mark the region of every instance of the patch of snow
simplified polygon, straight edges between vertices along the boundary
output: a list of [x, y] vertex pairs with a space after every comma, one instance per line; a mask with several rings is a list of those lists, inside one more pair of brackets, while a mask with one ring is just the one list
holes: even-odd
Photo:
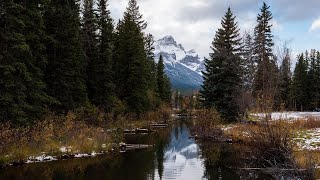
[[64, 152], [63, 153], [67, 152], [67, 148], [63, 146], [60, 148], [60, 152]]
[[91, 154], [92, 157], [96, 156], [97, 154], [94, 150]]
[[68, 147], [63, 146], [60, 148], [60, 152], [66, 153], [67, 152], [71, 152], [72, 150], [72, 146], [68, 146]]
[[300, 132], [303, 133], [300, 137], [294, 138], [294, 141], [297, 142], [297, 145], [299, 149], [314, 150], [320, 150], [320, 128], [316, 128], [318, 129], [312, 129], [308, 130], [305, 132]]
[[53, 161], [57, 160], [57, 158], [52, 156], [47, 156], [44, 154], [42, 155], [34, 157], [36, 156], [30, 156], [26, 162], [27, 163], [43, 162], [46, 162]]
[[90, 155], [85, 153], [81, 154], [75, 154], [75, 156], [73, 157], [77, 158], [90, 157]]
[[104, 153], [97, 153], [94, 151], [93, 150], [91, 154], [83, 153], [74, 154], [76, 155], [73, 157], [77, 158], [90, 157], [94, 157], [98, 155], [102, 155]]
[[197, 57], [199, 55], [194, 51], [196, 50], [192, 49], [188, 51], [187, 50], [187, 55], [194, 57]]
[[223, 131], [227, 131], [232, 129], [237, 126], [234, 125], [229, 125], [221, 127], [222, 132]]
[[[311, 118], [319, 119], [320, 121], [320, 112], [272, 112], [271, 115], [271, 119], [274, 120], [295, 120]], [[269, 114], [263, 113], [253, 113], [255, 114], [251, 114], [251, 115], [259, 118], [260, 119], [266, 118], [265, 117]]]

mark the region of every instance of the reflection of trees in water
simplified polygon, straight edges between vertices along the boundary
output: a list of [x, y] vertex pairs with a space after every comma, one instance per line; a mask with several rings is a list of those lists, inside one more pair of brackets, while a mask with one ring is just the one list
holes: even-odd
[[160, 179], [162, 179], [164, 168], [163, 161], [164, 163], [164, 150], [166, 142], [162, 139], [159, 139], [158, 143], [157, 143], [158, 145], [156, 149], [157, 165], [158, 172]]
[[233, 167], [239, 164], [239, 159], [237, 149], [235, 149], [233, 145], [222, 143], [202, 142], [200, 145], [202, 156], [205, 157], [205, 163], [207, 166], [222, 167]]
[[271, 177], [254, 171], [249, 171], [239, 170], [239, 168], [251, 167], [255, 167], [256, 163], [254, 159], [251, 159], [251, 154], [248, 155], [248, 152], [250, 152], [250, 147], [245, 145], [239, 144], [214, 143], [212, 142], [201, 142], [200, 145], [202, 156], [204, 159], [205, 170], [204, 177], [208, 179], [240, 179], [240, 177], [243, 179], [272, 179]]
[[166, 147], [170, 140], [170, 134], [169, 136], [170, 131], [166, 130], [161, 131], [157, 132], [154, 139], [155, 139], [156, 149], [156, 154], [157, 168], [160, 179], [162, 179], [163, 174], [164, 170], [164, 163], [163, 165], [164, 159], [164, 152]]
[[[141, 150], [124, 153], [123, 154], [113, 153], [106, 156], [101, 156], [92, 158], [72, 159], [73, 160], [58, 161], [46, 163], [38, 163], [26, 165], [18, 168], [11, 168], [1, 171], [0, 172], [0, 179], [35, 179], [33, 178], [42, 179], [111, 179], [123, 180], [132, 179], [154, 179], [155, 174], [154, 169], [156, 169], [155, 154], [154, 149], [149, 149], [147, 150]], [[163, 166], [162, 162], [158, 165]], [[164, 155], [160, 153], [159, 157]]]
[[200, 143], [201, 152], [204, 159], [205, 170], [204, 177], [210, 180], [213, 179], [240, 179], [240, 176], [230, 167], [235, 167], [240, 163], [237, 151], [233, 146], [225, 143], [223, 143], [201, 142], [203, 143]]
[[[42, 179], [80, 179], [86, 177], [88, 173], [94, 168], [96, 169], [114, 167], [119, 167], [123, 161], [123, 157], [114, 155], [116, 156], [111, 157], [113, 158], [104, 156], [104, 157], [87, 158], [67, 160], [63, 161], [58, 161], [46, 163], [36, 163], [27, 165], [17, 168], [11, 168], [4, 170], [0, 174], [0, 179], [35, 179], [33, 178]], [[104, 163], [108, 162], [108, 164]]]

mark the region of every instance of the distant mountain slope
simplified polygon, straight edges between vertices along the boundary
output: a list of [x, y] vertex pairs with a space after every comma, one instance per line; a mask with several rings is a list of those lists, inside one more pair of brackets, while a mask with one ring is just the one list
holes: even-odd
[[197, 53], [193, 50], [186, 51], [182, 45], [177, 43], [172, 36], [165, 36], [165, 37], [156, 41], [155, 46], [155, 55], [157, 62], [161, 54], [163, 57], [166, 69], [166, 73], [170, 79], [174, 89], [178, 89], [184, 91], [190, 91], [199, 90], [203, 81], [201, 70], [202, 72], [204, 69], [203, 59], [200, 59]]

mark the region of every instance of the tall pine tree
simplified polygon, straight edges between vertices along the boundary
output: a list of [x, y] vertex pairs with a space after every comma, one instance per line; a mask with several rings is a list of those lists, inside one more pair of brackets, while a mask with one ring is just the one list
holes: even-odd
[[114, 66], [116, 71], [115, 75], [118, 95], [120, 99], [126, 103], [128, 111], [136, 113], [138, 116], [149, 109], [148, 86], [148, 65], [147, 58], [145, 50], [145, 43], [143, 33], [146, 23], [142, 20], [142, 16], [139, 11], [139, 7], [137, 4], [136, 0], [130, 0], [122, 21], [118, 23], [117, 30], [117, 41], [115, 44], [115, 53], [116, 53]]
[[307, 78], [308, 86], [308, 91], [306, 92], [308, 95], [308, 101], [309, 101], [308, 105], [308, 109], [312, 109], [317, 108], [318, 95], [319, 91], [318, 87], [319, 87], [318, 83], [320, 83], [318, 80], [319, 79], [317, 71], [317, 63], [316, 50], [312, 49], [308, 55], [309, 56], [306, 56], [309, 65], [308, 70], [308, 80]]
[[50, 37], [47, 43], [48, 64], [45, 73], [45, 77], [47, 85], [48, 94], [59, 102], [51, 106], [51, 109], [61, 112], [65, 112], [83, 106], [88, 100], [86, 91], [85, 78], [84, 59], [82, 53], [82, 47], [80, 39], [80, 28], [79, 5], [78, 0], [70, 0], [66, 1], [62, 0], [51, 0], [46, 8], [45, 19], [46, 31]]
[[256, 71], [257, 62], [255, 61], [254, 54], [254, 42], [252, 36], [248, 33], [246, 33], [244, 38], [243, 39], [242, 59], [242, 70], [243, 78], [242, 76], [243, 82], [243, 84], [245, 91], [250, 92], [254, 91], [253, 90], [253, 87], [254, 75]]
[[212, 47], [213, 53], [210, 54], [210, 59], [205, 59], [206, 72], [203, 72], [204, 78], [204, 83], [200, 92], [200, 96], [202, 97], [203, 101], [203, 107], [210, 108], [214, 107], [221, 113], [223, 117], [229, 121], [234, 121], [238, 120], [240, 114], [239, 109], [238, 99], [241, 83], [239, 50], [241, 38], [239, 38], [239, 29], [235, 21], [235, 17], [229, 7], [226, 13], [221, 22], [222, 27], [218, 29], [218, 30], [212, 43]]
[[147, 72], [148, 92], [148, 97], [150, 101], [151, 109], [154, 109], [158, 107], [160, 103], [159, 100], [157, 92], [157, 66], [155, 62], [154, 51], [154, 38], [152, 34], [147, 34], [144, 39], [145, 39], [145, 49], [147, 61]]
[[99, 96], [98, 88], [97, 79], [100, 75], [96, 74], [97, 59], [99, 58], [97, 46], [98, 42], [97, 41], [97, 20], [95, 11], [93, 5], [94, 7], [94, 1], [92, 0], [84, 0], [83, 5], [82, 29], [82, 36], [81, 36], [85, 60], [85, 66], [87, 74], [87, 82], [86, 80], [89, 100], [95, 104], [96, 104], [96, 97]]
[[273, 104], [268, 104], [268, 102], [272, 102], [275, 95], [276, 89], [277, 68], [275, 60], [273, 55], [272, 48], [274, 44], [272, 39], [273, 37], [271, 30], [272, 24], [269, 22], [273, 19], [272, 14], [269, 9], [271, 7], [263, 3], [260, 14], [258, 14], [257, 21], [257, 25], [254, 30], [255, 52], [255, 57], [258, 63], [257, 70], [254, 81], [254, 94], [256, 97], [261, 99], [263, 106], [266, 106], [261, 110], [265, 111], [268, 106], [273, 106]]
[[[114, 27], [113, 26], [113, 21], [110, 16], [110, 12], [107, 8], [108, 4], [107, 5], [107, 0], [99, 0], [98, 5], [98, 27], [99, 33], [97, 39], [97, 43], [98, 55], [91, 64], [90, 72], [91, 76], [90, 83], [94, 88], [91, 88], [91, 101], [97, 106], [107, 111], [111, 111], [116, 97], [115, 94], [115, 86], [113, 82], [112, 65], [113, 37], [114, 36], [113, 31]], [[90, 89], [90, 87], [87, 88]]]
[[295, 68], [293, 78], [293, 82], [292, 91], [294, 104], [295, 110], [302, 110], [300, 111], [306, 110], [306, 108], [308, 105], [308, 97], [307, 93], [308, 89], [308, 80], [307, 82], [308, 74], [308, 63], [304, 57], [304, 55], [302, 54], [298, 56], [298, 61]]
[[148, 81], [149, 87], [151, 91], [156, 91], [156, 89], [155, 89], [157, 84], [156, 81], [156, 66], [154, 54], [154, 49], [155, 51], [154, 44], [154, 38], [152, 34], [148, 34], [145, 38], [145, 49], [147, 58], [148, 66], [148, 70], [149, 74], [148, 77]]
[[320, 106], [320, 53], [318, 50], [316, 53], [316, 61], [315, 76], [316, 76], [315, 83], [316, 87], [315, 88], [317, 92], [317, 94], [316, 94], [314, 102], [315, 102], [315, 107], [319, 108]]
[[170, 82], [164, 71], [164, 64], [162, 55], [160, 55], [159, 60], [157, 66], [157, 87], [159, 96], [162, 101], [166, 103], [170, 103], [171, 99], [171, 87]]
[[45, 85], [43, 81], [43, 70], [46, 64], [46, 57], [45, 48], [43, 44], [45, 36], [44, 31], [44, 27], [42, 13], [43, 1], [39, 0], [30, 2], [15, 2], [11, 0], [1, 3], [0, 24], [1, 22], [0, 33], [1, 48], [0, 53], [0, 121], [10, 121], [16, 124], [28, 124], [33, 120], [41, 117], [50, 98], [45, 94]]
[[282, 62], [280, 68], [279, 81], [278, 88], [279, 94], [278, 92], [280, 106], [283, 108], [287, 109], [289, 108], [291, 103], [290, 95], [291, 89], [290, 91], [291, 83], [291, 62], [289, 50], [287, 47], [285, 50], [285, 55], [282, 60]]

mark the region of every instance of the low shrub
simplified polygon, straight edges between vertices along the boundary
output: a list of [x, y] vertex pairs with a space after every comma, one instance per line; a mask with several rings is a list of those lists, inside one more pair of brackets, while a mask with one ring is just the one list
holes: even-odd
[[220, 128], [218, 128], [219, 125], [224, 122], [224, 121], [219, 112], [214, 109], [204, 109], [195, 112], [196, 122], [196, 124], [192, 127], [192, 131], [198, 135], [210, 136], [221, 135], [222, 135], [222, 132]]
[[270, 167], [289, 168], [287, 167], [293, 164], [292, 159], [293, 145], [292, 141], [293, 135], [292, 128], [290, 128], [292, 125], [284, 121], [277, 121], [272, 123], [268, 122], [258, 125], [257, 128], [252, 128], [249, 132], [251, 136], [250, 142], [254, 148], [255, 146], [256, 155], [265, 167]]

